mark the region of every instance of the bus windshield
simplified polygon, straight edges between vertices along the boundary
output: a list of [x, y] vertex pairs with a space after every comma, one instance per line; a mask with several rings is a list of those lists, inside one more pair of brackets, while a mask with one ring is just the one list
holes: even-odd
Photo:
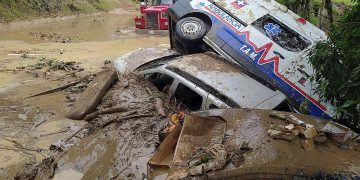
[[173, 0], [152, 0], [151, 3], [152, 6], [161, 5], [168, 5], [173, 4]]

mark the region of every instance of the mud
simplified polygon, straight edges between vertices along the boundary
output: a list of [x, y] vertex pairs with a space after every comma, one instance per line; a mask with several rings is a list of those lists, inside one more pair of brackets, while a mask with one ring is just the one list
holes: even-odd
[[[133, 18], [137, 13], [136, 7], [125, 5], [121, 9], [117, 9], [107, 13], [99, 13], [57, 18], [50, 18], [13, 23], [6, 25], [0, 24], [0, 158], [0, 179], [11, 179], [19, 169], [34, 164], [40, 163], [45, 157], [49, 157], [52, 153], [49, 149], [50, 145], [54, 143], [84, 126], [85, 122], [69, 120], [64, 116], [73, 102], [86, 85], [81, 83], [65, 90], [31, 98], [26, 97], [78, 80], [80, 77], [91, 76], [104, 68], [104, 62], [108, 62], [124, 54], [139, 48], [159, 46], [168, 47], [168, 38], [146, 35], [135, 34], [133, 27]], [[19, 70], [19, 67], [30, 67], [36, 65], [43, 58], [66, 63], [75, 62], [79, 69], [74, 71], [54, 70], [47, 68], [31, 70], [27, 72], [27, 68]], [[38, 34], [59, 34], [63, 37], [70, 37], [72, 42], [60, 43], [48, 38], [41, 38], [35, 35], [31, 35], [31, 32]], [[51, 114], [46, 121], [34, 128], [34, 124], [38, 123], [38, 117], [45, 113]]]
[[[99, 115], [96, 119], [92, 120], [77, 137], [81, 138], [73, 138], [66, 144], [76, 144], [68, 149], [64, 149], [66, 153], [60, 153], [55, 156], [55, 161], [57, 165], [54, 178], [62, 176], [69, 176], [72, 178], [78, 177], [84, 179], [94, 178], [95, 177], [107, 179], [114, 179], [124, 177], [136, 179], [142, 179], [146, 177], [147, 173], [147, 162], [156, 150], [157, 143], [159, 143], [158, 137], [158, 133], [167, 121], [167, 117], [161, 117], [156, 112], [152, 98], [157, 97], [166, 98], [166, 94], [157, 93], [156, 88], [140, 77], [133, 75], [129, 75], [125, 77], [120, 77], [120, 81], [113, 86], [104, 97], [97, 109], [101, 109], [119, 104], [127, 105], [133, 114], [149, 114], [150, 117], [137, 118], [118, 121], [128, 113], [128, 112]], [[48, 174], [42, 167], [41, 173], [35, 174], [40, 178], [47, 178]], [[110, 120], [115, 122], [104, 127]], [[170, 113], [171, 109], [167, 108], [165, 112]], [[147, 89], [151, 89], [152, 95], [150, 95]], [[30, 170], [30, 174], [35, 172]], [[41, 167], [41, 165], [35, 168]]]

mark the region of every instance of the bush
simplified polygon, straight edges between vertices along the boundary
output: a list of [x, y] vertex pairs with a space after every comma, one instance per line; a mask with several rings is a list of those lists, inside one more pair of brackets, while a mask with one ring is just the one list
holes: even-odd
[[329, 35], [329, 40], [325, 42], [320, 42], [313, 51], [310, 60], [316, 71], [314, 76], [312, 79], [320, 84], [317, 90], [321, 95], [324, 100], [328, 100], [337, 107], [338, 122], [350, 127], [360, 133], [360, 42], [360, 6], [358, 2], [356, 5], [345, 10], [341, 17], [339, 17], [339, 21], [332, 25], [331, 31]]

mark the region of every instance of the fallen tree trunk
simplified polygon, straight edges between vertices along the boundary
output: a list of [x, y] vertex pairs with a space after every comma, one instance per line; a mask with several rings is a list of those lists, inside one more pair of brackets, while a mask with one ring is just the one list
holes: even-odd
[[111, 68], [100, 72], [95, 78], [88, 86], [75, 103], [71, 110], [67, 113], [66, 117], [70, 119], [80, 120], [82, 119], [88, 114], [94, 111], [97, 106], [100, 102], [102, 98], [105, 94], [113, 82], [117, 80], [117, 74], [115, 69]]
[[113, 113], [120, 112], [128, 111], [128, 107], [124, 105], [120, 105], [120, 106], [111, 107], [109, 108], [105, 108], [90, 114], [86, 115], [87, 116], [83, 119], [86, 121], [90, 121], [96, 117], [101, 114], [109, 114]]
[[117, 118], [119, 119], [112, 120], [107, 122], [102, 125], [103, 128], [115, 122], [119, 122], [123, 120], [131, 119], [135, 118], [150, 117], [155, 116], [152, 114], [141, 114], [137, 115], [133, 115]]
[[63, 133], [68, 131], [70, 129], [68, 128], [60, 130], [59, 131], [47, 133], [41, 134], [40, 133], [40, 137], [50, 136], [53, 135]]
[[44, 95], [52, 93], [59, 91], [60, 91], [67, 88], [75, 85], [81, 82], [81, 80], [73, 82], [72, 82], [58, 87], [50, 89], [34, 95], [28, 97], [25, 99], [35, 97], [37, 96]]

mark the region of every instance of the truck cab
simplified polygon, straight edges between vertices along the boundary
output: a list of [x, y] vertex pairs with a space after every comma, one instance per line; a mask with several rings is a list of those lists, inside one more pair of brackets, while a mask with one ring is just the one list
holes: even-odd
[[315, 46], [316, 42], [322, 41], [327, 39], [326, 34], [316, 27], [274, 0], [183, 0], [174, 4], [169, 10], [169, 28], [171, 47], [185, 53], [194, 53], [208, 48], [218, 53], [228, 60], [236, 64], [250, 73], [254, 76], [268, 83], [286, 95], [291, 102], [291, 104], [297, 111], [314, 116], [328, 119], [333, 118], [335, 114], [333, 106], [328, 102], [321, 101], [319, 94], [315, 91], [318, 84], [311, 81], [310, 77], [314, 74], [314, 70], [309, 62], [309, 51]]
[[140, 11], [141, 15], [134, 18], [135, 24], [136, 29], [140, 29], [159, 30], [167, 30], [168, 28], [168, 9], [173, 2], [172, 0], [154, 0], [148, 3], [147, 1], [141, 3], [140, 6]]

